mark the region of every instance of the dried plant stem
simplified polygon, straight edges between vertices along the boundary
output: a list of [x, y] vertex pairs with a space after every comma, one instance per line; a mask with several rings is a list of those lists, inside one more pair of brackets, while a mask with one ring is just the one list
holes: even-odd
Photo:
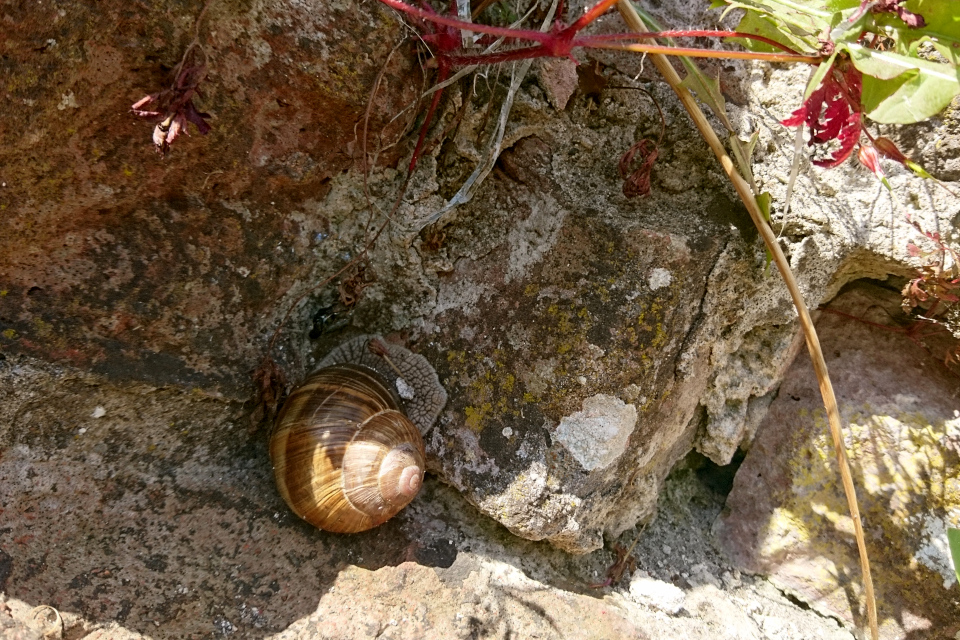
[[[868, 622], [872, 639], [879, 639], [875, 597], [861, 520], [849, 463], [843, 441], [841, 421], [836, 399], [816, 331], [805, 302], [785, 256], [782, 251], [771, 228], [766, 221], [747, 182], [742, 177], [690, 92], [680, 85], [681, 79], [665, 56], [650, 53], [651, 60], [674, 91], [690, 115], [702, 136], [714, 152], [749, 213], [786, 284], [796, 308], [817, 378], [827, 415], [842, 482], [854, 528], [862, 570]], [[629, 0], [619, 0], [618, 9], [629, 27], [638, 32], [647, 32], [646, 27]]]

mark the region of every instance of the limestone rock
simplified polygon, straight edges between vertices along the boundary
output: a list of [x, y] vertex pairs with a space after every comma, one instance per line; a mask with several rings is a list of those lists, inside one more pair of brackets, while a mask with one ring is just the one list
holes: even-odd
[[[957, 344], [934, 336], [924, 341], [930, 352], [912, 342], [896, 322], [899, 315], [899, 292], [871, 284], [862, 284], [846, 291], [829, 306], [834, 313], [822, 313], [817, 325], [845, 424], [845, 443], [851, 459], [878, 602], [881, 638], [952, 638], [960, 629], [959, 588], [949, 559], [945, 527], [960, 527], [960, 470], [957, 447], [960, 437], [960, 385], [956, 374], [944, 367], [941, 350]], [[716, 530], [729, 556], [744, 570], [771, 575], [772, 582], [791, 592], [823, 614], [862, 624], [860, 568], [851, 524], [818, 391], [808, 358], [802, 355], [789, 370], [741, 468]]]
[[609, 466], [622, 454], [636, 425], [637, 417], [636, 408], [631, 404], [626, 404], [618, 398], [599, 394], [588, 398], [583, 402], [583, 410], [562, 418], [554, 433], [556, 439], [574, 456], [584, 469], [588, 471]]

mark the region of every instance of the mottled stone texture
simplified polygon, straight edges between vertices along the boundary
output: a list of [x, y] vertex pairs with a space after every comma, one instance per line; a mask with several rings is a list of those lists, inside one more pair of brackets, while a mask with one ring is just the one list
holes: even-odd
[[[130, 3], [110, 0], [92, 3], [7, 3], [0, 7], [0, 183], [0, 208], [5, 226], [0, 238], [0, 341], [4, 350], [27, 352], [125, 378], [213, 387], [237, 395], [262, 351], [262, 333], [275, 327], [279, 299], [325, 250], [320, 239], [331, 232], [329, 219], [320, 211], [302, 209], [327, 193], [330, 177], [355, 165], [356, 123], [362, 117], [372, 84], [398, 34], [398, 24], [377, 2], [275, 2], [214, 0], [198, 30], [210, 69], [196, 106], [212, 114], [210, 135], [178, 138], [166, 160], [156, 156], [150, 143], [153, 123], [131, 115], [130, 104], [171, 84], [174, 69], [191, 41], [202, 1]], [[411, 58], [394, 55], [385, 89], [378, 93], [371, 125], [376, 131], [411, 97]]]
[[342, 572], [327, 594], [320, 600], [317, 611], [277, 636], [277, 640], [336, 640], [358, 638], [387, 638], [395, 640], [478, 638], [563, 638], [569, 631], [582, 638], [625, 638], [645, 640], [653, 637], [638, 627], [627, 611], [608, 601], [571, 593], [560, 602], [541, 584], [529, 579], [508, 564], [484, 561], [465, 553], [450, 568], [437, 570], [410, 563], [373, 572], [354, 568]]
[[[948, 553], [945, 527], [960, 527], [960, 379], [941, 363], [945, 347], [956, 347], [956, 341], [926, 338], [930, 353], [909, 340], [899, 322], [898, 293], [872, 284], [859, 284], [839, 296], [829, 308], [851, 316], [824, 313], [817, 324], [845, 423], [845, 441], [851, 460], [876, 589], [882, 638], [952, 638], [960, 629], [959, 589]], [[737, 476], [724, 514], [715, 528], [731, 559], [745, 570], [770, 574], [772, 581], [825, 614], [862, 625], [860, 568], [852, 527], [817, 386], [806, 357], [801, 357], [789, 371]]]
[[[200, 1], [0, 4], [0, 216], [0, 349], [73, 364], [116, 380], [194, 388], [201, 394], [251, 401], [250, 374], [266, 354], [276, 359], [294, 383], [332, 347], [357, 333], [379, 333], [424, 355], [436, 368], [451, 400], [427, 439], [430, 468], [480, 509], [519, 535], [583, 553], [652, 515], [662, 478], [692, 446], [723, 465], [752, 434], [797, 347], [795, 313], [779, 278], [765, 270], [763, 250], [737, 198], [674, 96], [635, 55], [576, 52], [594, 73], [571, 75], [569, 63], [519, 80], [496, 163], [472, 197], [449, 211], [446, 204], [485, 159], [514, 68], [506, 64], [449, 86], [416, 171], [407, 184], [405, 169], [417, 135], [416, 98], [429, 83], [418, 58], [410, 31], [376, 0], [325, 1], [213, 0], [199, 25]], [[790, 216], [773, 215], [809, 305], [820, 304], [851, 278], [905, 272], [907, 227], [873, 178], [851, 167], [824, 173], [803, 163]], [[782, 203], [794, 136], [766, 114], [784, 117], [799, 98], [807, 71], [725, 63], [722, 75], [741, 136], [759, 132], [754, 173], [758, 185]], [[173, 82], [174, 70], [195, 37], [209, 68], [195, 105], [212, 116], [209, 136], [180, 137], [162, 160], [149, 143], [154, 123], [132, 116], [129, 105]], [[599, 396], [617, 400], [637, 421], [596, 464], [583, 465], [554, 434], [559, 424]], [[944, 190], [921, 190], [913, 174], [891, 167], [888, 175], [898, 197], [926, 227], [946, 229], [960, 212]], [[617, 161], [640, 138], [658, 139], [664, 131], [649, 199], [624, 197]], [[712, 22], [702, 2], [663, 7], [671, 25]], [[365, 267], [319, 286], [361, 254]], [[948, 111], [938, 130], [949, 140], [957, 113]], [[597, 30], [624, 30], [613, 13], [599, 22]], [[580, 442], [581, 452], [608, 447], [603, 443]], [[926, 161], [927, 146], [904, 144]], [[582, 11], [582, 1], [567, 5], [567, 18]], [[644, 84], [650, 93], [615, 88]], [[277, 342], [269, 340], [286, 316]]]
[[[686, 610], [672, 617], [630, 599], [626, 581], [605, 590], [587, 587], [605, 577], [613, 552], [574, 556], [546, 545], [516, 538], [490, 519], [479, 515], [457, 492], [428, 476], [423, 490], [403, 512], [379, 528], [352, 536], [319, 531], [292, 515], [275, 489], [262, 438], [248, 432], [242, 404], [187, 391], [136, 384], [113, 385], [101, 377], [19, 356], [0, 359], [0, 603], [0, 639], [150, 640], [256, 639], [415, 640], [618, 639], [715, 640], [718, 628], [743, 639], [774, 623], [784, 627], [777, 640], [853, 640], [833, 622], [793, 606], [770, 587], [744, 578], [704, 593], [681, 580], [690, 561], [701, 561], [699, 576], [728, 575], [704, 527], [720, 507], [714, 496], [691, 512], [691, 494], [703, 498], [709, 492], [690, 472], [673, 479], [662, 506], [665, 513], [686, 514], [682, 519], [664, 518], [651, 527], [636, 553], [659, 579], [679, 581]], [[751, 617], [728, 615], [740, 602], [750, 602]], [[648, 551], [670, 544], [674, 559]]]
[[[653, 512], [656, 488], [671, 465], [690, 447], [697, 424], [691, 424], [698, 392], [706, 383], [706, 367], [689, 366], [684, 372], [681, 353], [700, 311], [710, 269], [724, 245], [716, 238], [692, 237], [641, 227], [594, 213], [568, 210], [557, 202], [542, 216], [536, 207], [513, 206], [532, 238], [552, 238], [551, 246], [536, 265], [511, 277], [510, 270], [527, 252], [524, 242], [508, 240], [480, 260], [463, 260], [441, 282], [440, 298], [454, 286], [494, 287], [497, 293], [463, 301], [437, 316], [438, 331], [431, 335], [431, 343], [444, 346], [434, 357], [450, 394], [448, 409], [426, 440], [440, 472], [484, 510], [521, 536], [547, 540], [575, 552], [601, 547], [604, 528], [614, 535]], [[620, 404], [636, 418], [626, 431], [630, 436], [601, 465], [581, 464], [576, 451], [554, 432], [564, 419], [580, 412], [601, 394]], [[671, 286], [653, 289], [647, 284], [652, 270], [668, 268], [673, 275]], [[605, 436], [598, 432], [596, 447], [603, 447]], [[523, 143], [513, 157], [534, 145]]]

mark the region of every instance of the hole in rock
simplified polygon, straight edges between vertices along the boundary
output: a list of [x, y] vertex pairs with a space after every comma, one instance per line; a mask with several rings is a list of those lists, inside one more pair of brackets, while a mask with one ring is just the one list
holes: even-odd
[[730, 463], [726, 465], [719, 465], [697, 451], [688, 454], [686, 462], [695, 473], [701, 484], [715, 494], [724, 497], [728, 495], [732, 489], [735, 476], [746, 455], [743, 450], [738, 449]]

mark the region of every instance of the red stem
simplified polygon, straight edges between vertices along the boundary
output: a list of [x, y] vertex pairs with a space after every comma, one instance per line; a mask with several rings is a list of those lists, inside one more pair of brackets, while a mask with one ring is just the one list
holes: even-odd
[[[411, 159], [408, 169], [408, 175], [412, 174], [420, 156], [421, 150], [427, 134], [429, 125], [440, 101], [442, 91], [439, 90], [434, 92], [433, 96], [414, 150]], [[448, 78], [450, 65], [448, 61], [444, 60], [439, 67], [436, 80], [436, 84], [441, 84]]]
[[[778, 62], [802, 62], [817, 64], [822, 60], [817, 56], [805, 56], [792, 53], [779, 54], [710, 50], [637, 44], [622, 44], [614, 41], [625, 38], [618, 36], [589, 36], [575, 40], [574, 35], [609, 9], [618, 0], [601, 0], [572, 25], [563, 28], [559, 22], [551, 32], [498, 27], [468, 22], [419, 9], [398, 0], [379, 0], [385, 4], [397, 10], [433, 23], [475, 33], [481, 33], [499, 37], [530, 40], [540, 45], [491, 54], [484, 56], [448, 56], [450, 63], [457, 66], [495, 63], [541, 57], [569, 57], [571, 48], [586, 47], [697, 57], [742, 59], [757, 59]], [[733, 32], [715, 32], [723, 37], [734, 34], [738, 37], [753, 38], [783, 49], [782, 45], [758, 36]], [[707, 34], [711, 32], [684, 31], [668, 32], [648, 34], [652, 36]]]
[[568, 29], [576, 33], [598, 18], [619, 1], [617, 0], [601, 0], [592, 7], [580, 18], [571, 25]]
[[397, 10], [430, 22], [459, 29], [463, 31], [488, 34], [500, 37], [515, 38], [522, 38], [545, 44], [556, 42], [557, 35], [553, 33], [546, 33], [534, 30], [515, 29], [485, 25], [468, 22], [434, 13], [430, 13], [397, 0], [379, 0], [383, 3]]

